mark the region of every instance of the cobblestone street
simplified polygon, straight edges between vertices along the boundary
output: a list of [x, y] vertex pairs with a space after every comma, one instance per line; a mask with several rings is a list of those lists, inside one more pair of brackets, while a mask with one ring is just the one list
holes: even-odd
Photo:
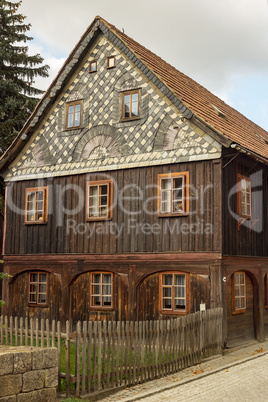
[[261, 402], [267, 401], [268, 389], [268, 341], [261, 343], [254, 341], [249, 344], [237, 349], [232, 349], [223, 356], [217, 356], [204, 362], [199, 365], [193, 366], [172, 375], [127, 388], [107, 397], [103, 398], [101, 402], [126, 402], [142, 400], [153, 402], [165, 401], [167, 402], [186, 401], [227, 402], [246, 401]]
[[142, 400], [154, 402], [165, 401], [207, 401], [259, 401], [267, 401], [268, 395], [268, 382], [267, 378], [268, 370], [268, 354], [258, 358], [230, 368], [187, 384], [156, 394], [156, 395], [143, 398]]

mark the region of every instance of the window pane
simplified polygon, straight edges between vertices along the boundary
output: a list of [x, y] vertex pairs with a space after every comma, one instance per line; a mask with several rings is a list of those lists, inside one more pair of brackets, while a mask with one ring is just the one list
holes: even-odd
[[92, 305], [95, 306], [100, 306], [101, 304], [101, 297], [99, 296], [93, 296], [92, 299]]
[[30, 284], [30, 293], [35, 293], [36, 291], [36, 284]]
[[162, 179], [161, 182], [161, 189], [163, 190], [167, 190], [172, 188], [172, 184], [171, 179]]
[[185, 284], [185, 275], [175, 275], [175, 281], [176, 285], [180, 286], [184, 286]]
[[111, 284], [111, 274], [104, 274], [103, 276], [103, 280], [105, 284]]
[[74, 126], [76, 127], [80, 125], [80, 104], [76, 104], [78, 105], [75, 105], [75, 115]]
[[97, 63], [96, 62], [92, 62], [90, 65], [90, 71], [92, 71], [92, 72], [97, 70]]
[[114, 67], [115, 65], [115, 58], [113, 57], [109, 58], [108, 59], [108, 67]]
[[125, 118], [130, 117], [130, 95], [125, 95], [124, 98], [124, 116]]
[[164, 274], [163, 277], [163, 284], [166, 285], [172, 285], [173, 283], [173, 275], [171, 274]]
[[38, 274], [36, 273], [31, 273], [30, 276], [30, 282], [38, 282]]
[[96, 186], [90, 186], [89, 189], [89, 216], [98, 216], [98, 187]]
[[100, 187], [100, 191], [101, 195], [107, 195], [108, 193], [108, 185], [101, 185]]
[[161, 207], [161, 212], [164, 213], [170, 213], [171, 211], [171, 207], [170, 202], [162, 202]]
[[42, 201], [43, 199], [43, 191], [37, 191], [37, 199], [38, 201]]
[[163, 290], [163, 297], [166, 298], [171, 298], [172, 294], [172, 288], [170, 287], [164, 287]]
[[98, 274], [93, 274], [93, 283], [98, 284], [102, 283], [101, 282], [101, 274], [97, 273]]
[[185, 304], [185, 300], [184, 298], [182, 299], [175, 299], [175, 308], [178, 309], [184, 309], [186, 308]]
[[74, 106], [69, 106], [68, 109], [68, 121], [67, 126], [69, 127], [73, 127], [73, 120], [74, 110]]
[[171, 309], [172, 307], [172, 299], [163, 299], [163, 308], [166, 309]]
[[36, 303], [36, 293], [31, 293], [29, 298], [29, 302], [34, 303]]
[[132, 116], [136, 117], [137, 115], [138, 117], [138, 102], [133, 102], [133, 99], [132, 101], [132, 108], [131, 112]]

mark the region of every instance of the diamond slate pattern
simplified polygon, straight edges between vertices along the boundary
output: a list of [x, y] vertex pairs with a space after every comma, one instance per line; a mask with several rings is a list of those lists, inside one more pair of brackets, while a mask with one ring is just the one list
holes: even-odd
[[[45, 177], [94, 171], [177, 162], [221, 157], [221, 146], [204, 132], [182, 117], [181, 113], [168, 103], [165, 98], [140, 72], [109, 40], [102, 36], [89, 56], [84, 66], [78, 70], [77, 74], [49, 116], [35, 136], [34, 140], [24, 148], [17, 160], [11, 166], [5, 180], [12, 180], [33, 178], [37, 175]], [[115, 116], [119, 109], [115, 111], [115, 106], [120, 100], [119, 93], [114, 89], [117, 83], [123, 81], [125, 76], [129, 77], [127, 86], [134, 83], [138, 84], [142, 92], [141, 99], [142, 119], [130, 122], [115, 122]], [[103, 145], [97, 150], [92, 149], [92, 154], [88, 155], [88, 159], [81, 159], [86, 153], [80, 152], [81, 156], [78, 161], [76, 148], [83, 138], [93, 132], [98, 125], [112, 128], [103, 131], [102, 135], [114, 136], [113, 140], [119, 143], [114, 149], [120, 149], [121, 155], [113, 155], [105, 149], [105, 144], [112, 143], [102, 138], [100, 144], [96, 141], [96, 146]], [[73, 130], [64, 131], [64, 118], [65, 102], [72, 100], [80, 99], [83, 98], [83, 122], [81, 128]], [[36, 162], [33, 151], [37, 145], [41, 143], [46, 156], [43, 166]], [[107, 56], [115, 56], [116, 68], [107, 69]], [[89, 62], [97, 59], [97, 72], [89, 73]]]

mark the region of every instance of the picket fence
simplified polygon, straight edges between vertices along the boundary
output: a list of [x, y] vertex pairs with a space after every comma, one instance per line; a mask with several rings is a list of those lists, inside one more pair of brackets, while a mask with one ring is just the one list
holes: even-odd
[[222, 342], [222, 307], [168, 320], [162, 320], [135, 322], [87, 321], [77, 323], [75, 334], [70, 332], [70, 323], [66, 322], [65, 333], [61, 332], [60, 322], [56, 323], [37, 319], [0, 317], [0, 341], [2, 345], [10, 345], [14, 346], [25, 345], [48, 347], [57, 347], [58, 353], [58, 392], [66, 391], [66, 398], [73, 394], [77, 396], [82, 396], [106, 389], [110, 389], [121, 386], [130, 386], [160, 377], [166, 376], [195, 364], [200, 363], [203, 359], [221, 352]]

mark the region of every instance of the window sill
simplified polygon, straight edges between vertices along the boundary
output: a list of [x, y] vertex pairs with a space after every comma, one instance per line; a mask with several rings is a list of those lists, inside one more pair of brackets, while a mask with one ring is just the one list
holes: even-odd
[[90, 309], [96, 311], [110, 311], [110, 312], [114, 311], [114, 308], [112, 307], [102, 307], [94, 306], [90, 306]]
[[186, 311], [182, 311], [176, 310], [178, 311], [170, 310], [162, 310], [159, 312], [163, 315], [186, 315], [189, 313]]
[[174, 213], [158, 214], [157, 216], [158, 218], [167, 217], [171, 217], [188, 216], [190, 215], [189, 212], [186, 212], [182, 213]]
[[80, 124], [79, 126], [71, 127], [66, 127], [65, 126], [64, 131], [68, 131], [77, 130], [81, 129], [82, 127]]
[[87, 218], [86, 220], [87, 222], [102, 221], [107, 221], [112, 220], [112, 217], [103, 217], [105, 218], [99, 217], [93, 217], [91, 218]]
[[243, 314], [246, 312], [246, 309], [242, 309], [238, 310], [234, 311], [233, 310], [232, 315], [236, 315]]
[[139, 120], [142, 118], [139, 116], [137, 117], [125, 118], [121, 118], [120, 121], [120, 123]]
[[28, 303], [28, 307], [44, 308], [48, 308], [50, 306], [47, 304]]
[[42, 225], [47, 224], [47, 221], [32, 221], [30, 222], [25, 222], [24, 221], [25, 225], [29, 226], [27, 225]]

